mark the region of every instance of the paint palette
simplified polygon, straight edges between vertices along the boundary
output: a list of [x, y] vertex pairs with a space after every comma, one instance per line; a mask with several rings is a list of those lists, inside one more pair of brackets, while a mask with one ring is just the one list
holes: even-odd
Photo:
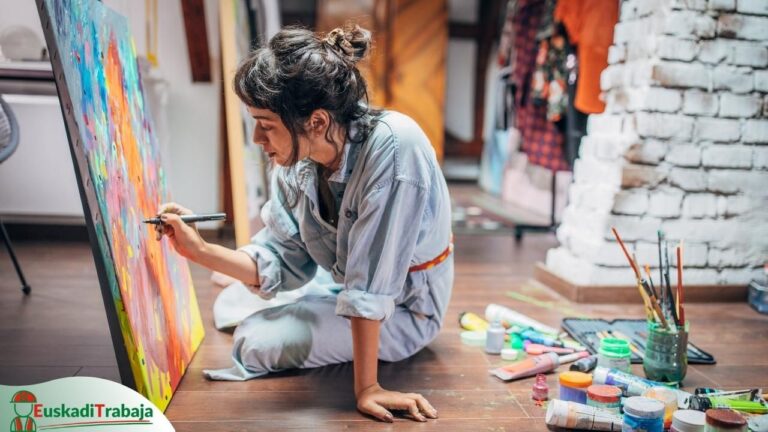
[[[600, 343], [600, 333], [607, 333], [614, 337], [628, 339], [637, 350], [632, 353], [631, 362], [639, 364], [643, 362], [642, 355], [647, 337], [647, 321], [642, 319], [619, 319], [611, 321], [600, 319], [570, 318], [565, 318], [562, 323], [562, 327], [577, 341], [588, 348], [591, 353], [597, 353]], [[702, 350], [689, 342], [687, 355], [689, 364], [715, 364], [716, 360], [712, 355]]]
[[201, 317], [187, 262], [173, 251], [168, 241], [155, 241], [152, 228], [142, 223], [143, 217], [156, 214], [160, 204], [170, 200], [158, 145], [142, 88], [134, 43], [126, 19], [96, 0], [36, 0], [53, 68], [97, 270], [122, 382], [145, 396], [162, 410], [166, 408], [204, 335]]

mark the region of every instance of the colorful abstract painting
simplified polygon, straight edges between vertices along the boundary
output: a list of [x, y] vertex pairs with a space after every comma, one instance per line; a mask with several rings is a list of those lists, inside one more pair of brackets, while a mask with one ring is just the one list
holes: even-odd
[[200, 313], [187, 262], [173, 251], [168, 242], [155, 240], [151, 227], [142, 223], [143, 218], [156, 214], [160, 204], [170, 200], [157, 142], [141, 85], [135, 48], [126, 19], [96, 0], [38, 0], [38, 6], [52, 62], [90, 234], [121, 376], [125, 384], [135, 388], [164, 411], [204, 336]]

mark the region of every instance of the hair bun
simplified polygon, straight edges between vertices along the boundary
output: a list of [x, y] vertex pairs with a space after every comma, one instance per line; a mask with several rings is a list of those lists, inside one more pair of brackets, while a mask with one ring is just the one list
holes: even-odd
[[367, 54], [371, 44], [371, 32], [355, 24], [346, 24], [345, 26], [336, 28], [325, 35], [324, 42], [349, 61], [355, 63], [363, 59]]

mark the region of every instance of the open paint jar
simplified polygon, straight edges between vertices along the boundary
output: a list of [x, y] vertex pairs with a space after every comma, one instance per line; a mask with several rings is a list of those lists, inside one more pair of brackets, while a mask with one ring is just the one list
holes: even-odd
[[657, 400], [645, 397], [635, 396], [625, 399], [624, 403], [623, 432], [663, 432], [663, 418], [665, 410], [664, 404]]
[[705, 432], [705, 413], [700, 411], [692, 410], [678, 410], [673, 415], [672, 423], [670, 428], [670, 432]]
[[600, 342], [597, 365], [603, 367], [616, 369], [624, 372], [631, 373], [631, 354], [629, 342], [623, 339], [615, 338], [603, 338]]
[[747, 422], [743, 416], [734, 410], [728, 409], [710, 409], [705, 412], [706, 420], [706, 432], [747, 432]]
[[678, 409], [678, 401], [677, 392], [670, 388], [658, 386], [660, 387], [653, 387], [647, 390], [643, 394], [643, 396], [661, 401], [665, 405], [664, 422], [664, 428], [667, 429], [671, 426], [673, 414]]
[[683, 380], [687, 371], [688, 324], [683, 328], [678, 328], [673, 331], [656, 323], [652, 322], [648, 324], [648, 336], [643, 363], [643, 368], [646, 376], [649, 380], [676, 384]]
[[559, 375], [559, 397], [561, 400], [574, 402], [582, 404], [587, 404], [587, 396], [586, 392], [588, 387], [592, 384], [592, 375], [575, 371], [567, 371], [569, 372], [564, 372]]
[[610, 385], [590, 385], [587, 389], [587, 405], [610, 412], [620, 415], [622, 390], [618, 387]]

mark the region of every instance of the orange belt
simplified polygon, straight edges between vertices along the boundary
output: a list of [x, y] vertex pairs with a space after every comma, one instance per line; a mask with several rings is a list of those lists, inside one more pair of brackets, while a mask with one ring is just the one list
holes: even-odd
[[453, 239], [453, 233], [451, 236], [448, 247], [440, 254], [436, 257], [424, 263], [416, 265], [409, 267], [408, 273], [421, 271], [429, 269], [445, 261], [452, 252], [454, 248]]

